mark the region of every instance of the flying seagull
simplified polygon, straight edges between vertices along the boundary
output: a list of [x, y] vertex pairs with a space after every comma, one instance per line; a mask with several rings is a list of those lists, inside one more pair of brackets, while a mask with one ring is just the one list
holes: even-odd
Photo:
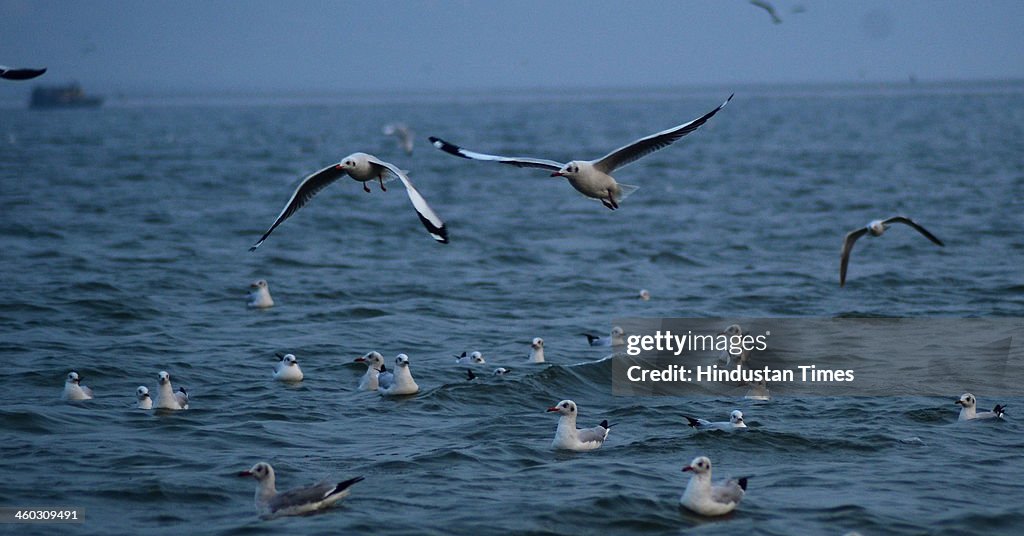
[[749, 3], [755, 6], [763, 9], [768, 12], [771, 17], [774, 24], [782, 24], [782, 19], [778, 15], [773, 5], [765, 0], [749, 0]]
[[877, 237], [882, 235], [889, 226], [894, 223], [901, 223], [910, 226], [934, 243], [940, 246], [944, 246], [944, 243], [924, 228], [909, 218], [902, 216], [895, 216], [884, 220], [876, 220], [872, 221], [866, 226], [850, 232], [846, 235], [841, 252], [840, 283], [841, 287], [845, 285], [845, 281], [850, 254], [854, 243], [862, 236], [869, 233], [873, 236]]

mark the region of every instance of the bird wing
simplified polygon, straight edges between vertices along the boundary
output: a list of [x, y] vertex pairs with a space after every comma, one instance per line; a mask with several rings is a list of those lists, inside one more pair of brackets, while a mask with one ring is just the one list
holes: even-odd
[[580, 441], [585, 443], [590, 442], [603, 442], [606, 438], [608, 434], [608, 429], [601, 426], [587, 429], [578, 429], [578, 438]]
[[380, 390], [386, 390], [390, 388], [394, 383], [394, 374], [389, 372], [381, 372], [378, 376], [378, 385]]
[[189, 404], [189, 397], [186, 391], [182, 387], [178, 387], [180, 388], [174, 394], [175, 399], [178, 403], [181, 408], [187, 408]]
[[840, 287], [844, 286], [850, 254], [853, 246], [857, 239], [867, 233], [867, 227], [862, 227], [847, 234], [844, 240], [841, 252], [840, 281]]
[[725, 482], [717, 484], [712, 487], [712, 499], [716, 502], [725, 504], [734, 503], [738, 503], [742, 498], [745, 492], [739, 483], [735, 480], [731, 479]]
[[607, 174], [657, 150], [664, 148], [697, 129], [705, 123], [728, 103], [734, 95], [730, 95], [728, 99], [716, 108], [697, 119], [648, 136], [635, 141], [612, 152], [593, 162], [594, 167]]
[[902, 223], [910, 226], [934, 243], [940, 246], [944, 246], [944, 243], [924, 228], [909, 218], [902, 216], [895, 216], [884, 220], [883, 224]]
[[24, 68], [11, 68], [4, 66], [0, 66], [0, 78], [11, 80], [26, 80], [38, 77], [45, 73], [47, 69], [45, 68], [38, 69]]
[[308, 487], [292, 489], [277, 495], [268, 501], [267, 506], [271, 512], [303, 505], [316, 503], [322, 501], [335, 490], [336, 484], [323, 482]]
[[253, 251], [258, 248], [277, 227], [310, 201], [317, 194], [339, 178], [345, 175], [345, 171], [341, 170], [337, 164], [332, 164], [306, 177], [299, 185], [273, 224], [254, 245], [250, 247], [249, 251]]
[[754, 5], [763, 9], [768, 12], [772, 19], [774, 24], [778, 24], [783, 23], [781, 19], [778, 15], [773, 5], [764, 0], [750, 0], [750, 4]]
[[422, 223], [433, 238], [440, 243], [449, 243], [448, 231], [444, 223], [438, 215], [434, 212], [411, 182], [406, 173], [392, 164], [368, 155], [368, 161], [385, 168], [400, 179], [406, 189], [408, 196]]
[[563, 164], [550, 160], [525, 157], [508, 157], [479, 153], [467, 150], [441, 139], [434, 137], [430, 137], [429, 140], [437, 149], [455, 156], [472, 160], [493, 161], [518, 167], [535, 168], [557, 171], [563, 167]]

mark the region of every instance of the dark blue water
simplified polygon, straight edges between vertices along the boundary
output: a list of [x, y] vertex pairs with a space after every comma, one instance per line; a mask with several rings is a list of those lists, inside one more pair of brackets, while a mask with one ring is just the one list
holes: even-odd
[[[1017, 533], [1024, 524], [1024, 431], [1013, 409], [1024, 407], [1023, 398], [994, 400], [978, 391], [981, 406], [1009, 403], [1006, 421], [957, 426], [955, 397], [779, 398], [767, 403], [722, 399], [613, 397], [606, 351], [588, 348], [578, 332], [608, 330], [614, 317], [1024, 316], [1024, 85], [950, 87], [747, 89], [697, 133], [616, 173], [619, 180], [642, 188], [613, 213], [542, 172], [455, 159], [427, 146], [426, 135], [440, 136], [476, 150], [552, 158], [596, 158], [632, 139], [697, 117], [720, 103], [731, 90], [488, 95], [261, 101], [197, 100], [115, 102], [101, 110], [36, 112], [5, 108], [0, 123], [0, 274], [0, 428], [0, 506], [70, 505], [86, 508], [86, 523], [58, 528], [74, 534], [425, 533], [613, 533], [819, 534]], [[451, 229], [451, 245], [437, 245], [423, 230], [399, 185], [365, 194], [356, 182], [340, 180], [277, 230], [255, 254], [246, 250], [271, 223], [301, 177], [355, 151], [367, 151], [404, 168]], [[336, 512], [262, 523], [254, 514], [252, 481], [233, 476], [261, 459], [276, 466], [280, 489], [328, 478], [366, 477]], [[739, 511], [723, 519], [703, 520], [676, 506], [687, 479], [679, 469], [701, 453], [712, 458], [717, 476], [753, 475]], [[350, 361], [370, 350], [408, 354], [422, 392], [409, 400], [390, 400], [354, 389], [363, 369]], [[566, 397], [580, 404], [582, 426], [607, 418], [617, 423], [603, 449], [580, 455], [549, 450], [556, 419], [543, 410]], [[844, 234], [874, 218], [910, 215], [947, 243], [939, 249], [906, 227], [857, 244], [845, 289], [838, 286], [838, 253]], [[154, 385], [159, 370], [168, 370], [193, 396], [192, 409], [171, 416], [132, 409], [136, 385]], [[746, 434], [694, 433], [684, 426], [683, 412], [722, 418], [739, 407], [753, 428]], [[490, 364], [515, 367], [510, 377], [468, 383], [450, 355], [480, 349]], [[296, 388], [269, 380], [276, 350], [296, 353], [307, 379]], [[72, 405], [59, 401], [64, 375], [74, 368], [96, 392], [96, 400]], [[404, 156], [380, 126], [398, 119], [411, 125], [421, 138], [413, 156]], [[249, 281], [267, 278], [278, 306], [263, 312], [244, 307]], [[527, 366], [528, 343], [536, 335], [545, 338], [548, 365]], [[56, 526], [5, 526], [12, 533], [53, 534]], [[640, 288], [651, 289], [651, 302], [633, 299]]]

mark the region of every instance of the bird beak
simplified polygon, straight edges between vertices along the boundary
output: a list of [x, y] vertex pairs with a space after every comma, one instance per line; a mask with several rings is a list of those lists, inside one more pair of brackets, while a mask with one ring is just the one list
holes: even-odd
[[560, 171], [553, 171], [550, 176], [553, 177], [555, 177], [564, 176], [562, 172]]
[[355, 359], [354, 358], [354, 362], [360, 362], [358, 363], [366, 362], [366, 358], [364, 357], [359, 357]]
[[252, 476], [252, 473], [249, 471], [241, 471], [243, 472], [239, 472], [237, 476], [240, 477], [245, 477]]
[[682, 472], [694, 471], [692, 466], [687, 466], [683, 468], [682, 467]]
[[559, 411], [557, 407], [550, 407], [545, 411], [550, 412], [555, 412]]
[[342, 170], [343, 168], [343, 166], [339, 163], [340, 164], [336, 164], [335, 167], [336, 170]]
[[955, 400], [955, 404], [959, 405], [963, 405], [963, 401], [959, 400], [957, 400], [956, 402]]

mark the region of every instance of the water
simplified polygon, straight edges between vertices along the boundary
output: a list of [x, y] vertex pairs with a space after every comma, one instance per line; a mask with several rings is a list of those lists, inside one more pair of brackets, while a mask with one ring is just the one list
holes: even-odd
[[[0, 131], [0, 175], [3, 185], [0, 405], [0, 506], [84, 506], [86, 523], [60, 529], [75, 534], [394, 533], [613, 533], [822, 534], [1016, 533], [1024, 522], [1021, 398], [994, 400], [979, 391], [980, 406], [1009, 403], [1006, 422], [957, 426], [955, 397], [787, 398], [760, 404], [729, 399], [635, 398], [611, 396], [611, 365], [577, 333], [607, 330], [613, 317], [1021, 316], [1024, 312], [1024, 160], [1024, 86], [1004, 84], [956, 87], [747, 89], [699, 132], [616, 173], [620, 181], [642, 187], [614, 213], [540, 172], [458, 160], [427, 147], [422, 138], [433, 134], [478, 150], [556, 158], [594, 158], [634, 138], [698, 116], [721, 102], [729, 91], [631, 91], [434, 98], [422, 96], [341, 99], [133, 101], [90, 112], [4, 110]], [[452, 244], [439, 246], [423, 230], [399, 185], [366, 195], [352, 180], [339, 181], [276, 231], [255, 254], [246, 250], [274, 219], [300, 177], [358, 149], [411, 169], [414, 182], [450, 227]], [[281, 489], [327, 478], [366, 476], [337, 512], [262, 523], [252, 508], [253, 482], [233, 476], [261, 459], [274, 464]], [[712, 457], [717, 477], [751, 475], [749, 493], [737, 512], [721, 520], [702, 520], [676, 507], [687, 477], [679, 469], [700, 453]], [[349, 362], [370, 349], [409, 356], [422, 393], [404, 401], [353, 391], [363, 368]], [[556, 419], [543, 410], [566, 397], [580, 404], [582, 426], [607, 418], [616, 424], [604, 449], [582, 455], [549, 450]], [[947, 243], [939, 249], [906, 227], [857, 244], [845, 289], [838, 288], [838, 254], [843, 235], [869, 219], [909, 214]], [[167, 370], [193, 394], [192, 410], [165, 416], [132, 409], [136, 385], [154, 386], [159, 370]], [[684, 426], [683, 412], [723, 419], [738, 407], [754, 429], [745, 434], [693, 433]], [[514, 366], [513, 376], [468, 383], [450, 355], [480, 349], [492, 365]], [[274, 351], [295, 352], [308, 378], [296, 388], [270, 382]], [[82, 405], [59, 402], [63, 376], [75, 368], [99, 396]], [[408, 158], [379, 129], [397, 119], [413, 125], [422, 141]], [[245, 309], [247, 284], [266, 277], [278, 305], [266, 312]], [[543, 336], [550, 366], [527, 366], [528, 342]], [[5, 533], [52, 534], [55, 526], [2, 525]], [[633, 299], [639, 288], [651, 289], [651, 302]]]

